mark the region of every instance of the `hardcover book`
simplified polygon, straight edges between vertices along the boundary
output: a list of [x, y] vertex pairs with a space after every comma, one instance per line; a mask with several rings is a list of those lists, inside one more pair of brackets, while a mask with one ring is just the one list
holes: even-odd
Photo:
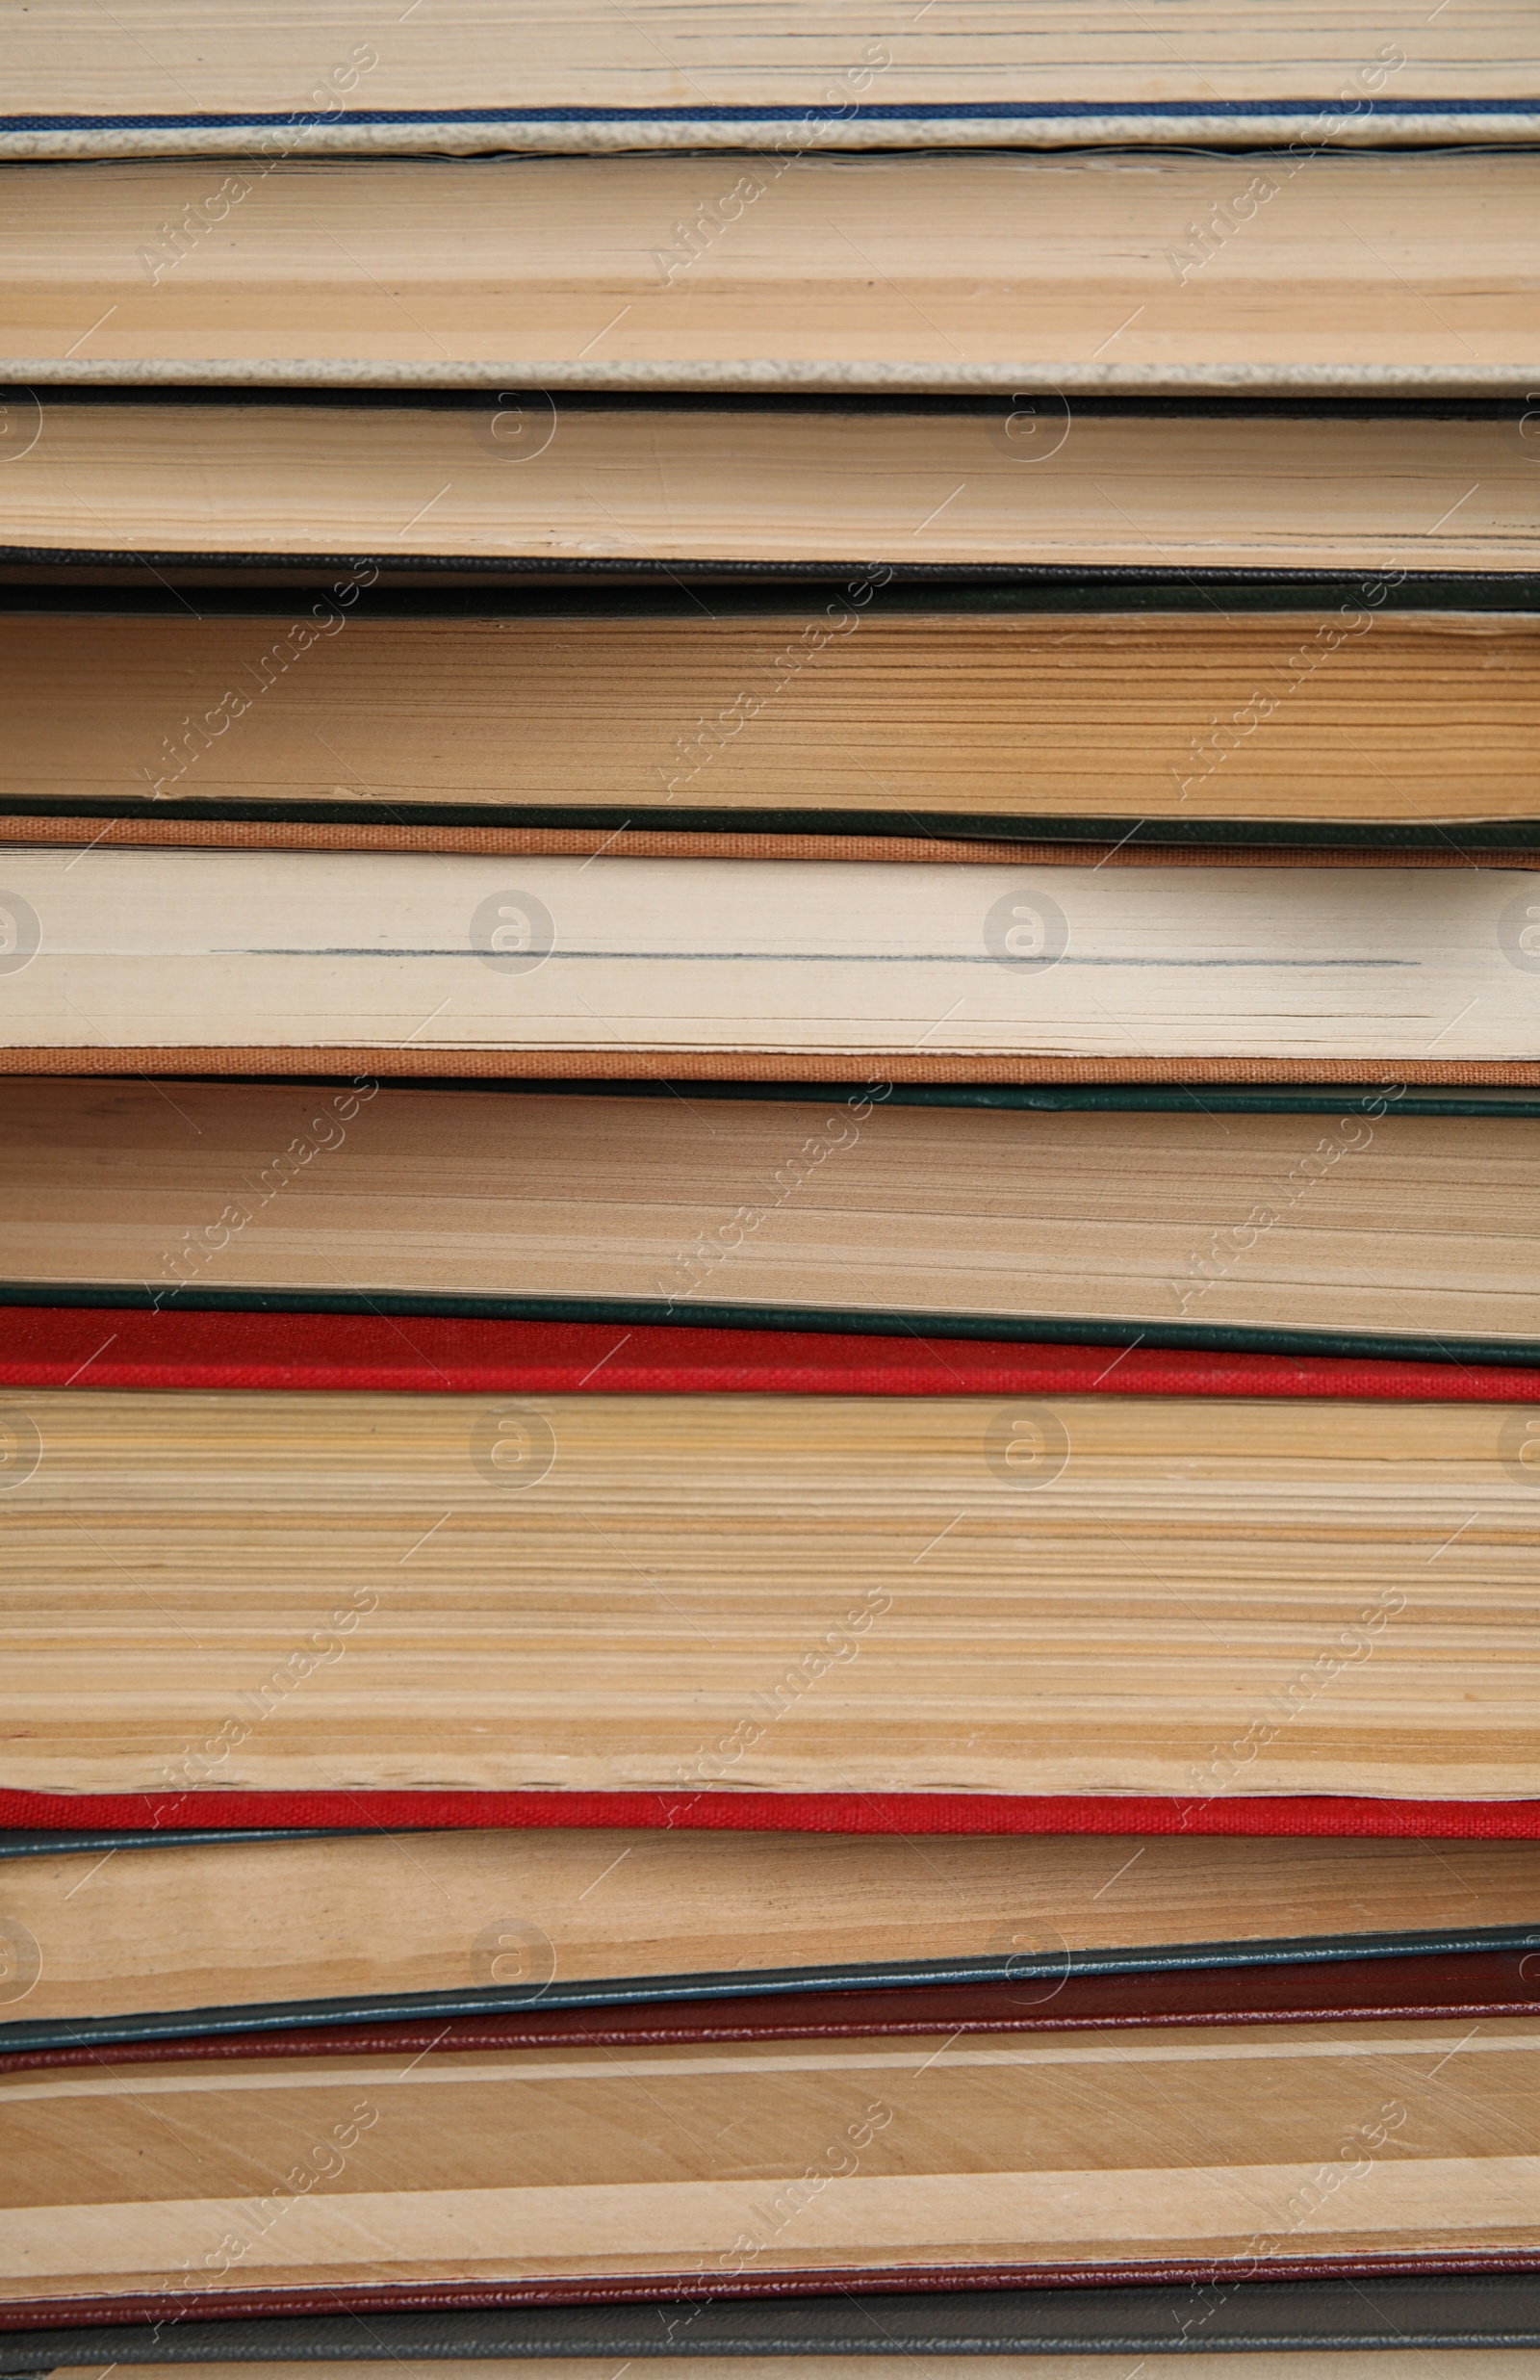
[[897, 1832], [1311, 1833], [1527, 1838], [1536, 1830], [1531, 1762], [1534, 1369], [1154, 1354], [1135, 1345], [1036, 1350], [929, 1337], [734, 1345], [727, 1331], [538, 1326], [383, 1316], [351, 1341], [349, 1318], [71, 1310], [37, 1315], [6, 1406], [11, 1590], [4, 1817], [16, 1826], [603, 1824]]
[[1540, 899], [1531, 868], [1045, 865], [640, 859], [507, 861], [438, 854], [94, 849], [1, 851], [0, 1074], [355, 1074], [645, 1076], [946, 1082], [1295, 1082], [1540, 1086], [1533, 1024]]
[[355, 0], [330, 0], [275, 17], [255, 0], [230, 0], [216, 16], [126, 0], [106, 20], [75, 0], [32, 12], [13, 0], [5, 13], [4, 143], [13, 156], [224, 155], [262, 165], [301, 155], [671, 148], [766, 151], [776, 160], [816, 149], [1197, 142], [1210, 148], [1278, 141], [1304, 155], [1344, 143], [1515, 141], [1532, 137], [1534, 94], [1527, 15], [1516, 0], [1497, 0], [1422, 24], [1381, 8], [1330, 7], [1302, 21], [1288, 6], [1255, 6], [1240, 15], [1208, 0], [1167, 0], [1158, 25], [1112, 5], [1040, 4], [1027, 13], [950, 0], [874, 19], [848, 0], [714, 0], [708, 15], [677, 0], [638, 0], [620, 12], [598, 0], [571, 0], [556, 13], [529, 0], [461, 13], [448, 41], [434, 18], [409, 12], [382, 28]]
[[7, 179], [28, 227], [7, 266], [10, 372], [22, 387], [89, 383], [393, 386], [557, 390], [1125, 393], [1525, 398], [1540, 368], [1540, 323], [1528, 284], [1538, 165], [1526, 151], [1252, 155], [1220, 164], [1178, 153], [1043, 158], [1011, 152], [724, 160], [704, 155], [284, 161], [217, 179], [199, 160], [13, 164]]
[[[1274, 589], [1354, 620], [1401, 588], [1525, 615], [1533, 610], [1540, 489], [1526, 375], [1503, 394], [1439, 404], [1347, 398], [1314, 386], [1296, 398], [1177, 400], [1064, 391], [1036, 362], [969, 397], [576, 395], [495, 377], [488, 389], [383, 389], [284, 387], [123, 383], [121, 364], [106, 385], [53, 386], [39, 371], [4, 412], [9, 463], [0, 489], [0, 559], [20, 586], [51, 578], [166, 597], [175, 610], [220, 574], [295, 592], [295, 612], [251, 657], [266, 679], [336, 634], [382, 577], [485, 597], [489, 577], [534, 576], [543, 586], [634, 578], [678, 590], [676, 579], [832, 578], [819, 608], [843, 634], [886, 572], [913, 584], [998, 580], [1076, 591], [1090, 573], [1113, 573], [1129, 601], [1153, 584], [1202, 608], [1215, 634], [1228, 611]], [[141, 759], [162, 774], [161, 742], [188, 714], [177, 702]], [[687, 610], [716, 608], [704, 583]]]
[[1219, 1994], [1273, 2021], [1353, 2015], [1390, 1992], [1439, 1990], [1444, 2014], [1493, 1991], [1503, 2009], [1531, 1990], [1539, 1940], [1540, 1847], [1532, 1841], [1467, 1841], [1454, 1852], [1415, 1838], [851, 1834], [665, 1827], [361, 1831], [368, 1804], [351, 1813], [353, 1832], [220, 1833], [208, 1796], [193, 1796], [157, 1831], [0, 1834], [6, 1956], [0, 2051], [111, 2050], [123, 2043], [250, 2035], [553, 2011], [630, 2011], [643, 2035], [681, 2001], [728, 2030], [797, 2023], [848, 2028], [896, 1993], [918, 2031], [938, 2013], [1048, 2024], [1067, 2005], [1121, 2023], [1134, 2012], [1199, 2022]]
[[15, 2053], [0, 2074], [6, 2211], [0, 2293], [10, 2324], [148, 2321], [212, 2309], [246, 2315], [855, 2289], [1203, 2280], [1526, 2269], [1539, 2251], [1528, 2152], [1540, 2056], [1540, 2005], [1509, 1960], [1364, 1968], [1330, 2015], [1300, 2011], [1288, 1976], [1216, 1977], [1202, 2005], [1169, 2012], [1155, 1993], [1083, 2005], [1071, 1983], [1049, 2011], [1022, 2010], [999, 1990], [876, 1994], [860, 2005], [687, 2003], [656, 2015], [565, 2013], [241, 2037]]
[[1049, 837], [1079, 837], [1104, 866], [1191, 843], [1307, 845], [1492, 864], [1540, 836], [1531, 747], [1540, 684], [1540, 633], [1491, 582], [1432, 595], [1399, 570], [1336, 592], [1229, 587], [1221, 598], [1113, 581], [1070, 590], [1022, 582], [914, 585], [886, 564], [822, 586], [498, 586], [468, 615], [460, 594], [381, 590], [347, 578], [321, 598], [200, 588], [196, 617], [170, 592], [97, 594], [97, 609], [12, 609], [5, 628], [14, 664], [0, 694], [0, 832], [17, 841], [89, 835], [157, 841], [622, 857], [713, 846], [723, 857], [844, 851], [857, 837], [873, 858], [974, 856], [1029, 862]]

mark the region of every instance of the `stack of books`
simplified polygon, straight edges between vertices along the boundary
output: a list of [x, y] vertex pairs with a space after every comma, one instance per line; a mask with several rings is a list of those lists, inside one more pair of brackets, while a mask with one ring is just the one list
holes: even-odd
[[465, 2360], [609, 2380], [618, 2359], [705, 2359], [720, 2380], [1030, 2354], [1086, 2380], [1202, 2347], [1298, 2380], [1370, 2348], [1385, 2380], [1514, 2373], [1540, 2350], [1540, 1657], [1534, 1624], [1540, 1521], [1540, 317], [1533, 273], [1540, 120], [1522, 9], [1326, 12], [925, 5], [889, 18], [802, 0], [289, 11], [125, 0], [13, 13], [0, 82], [9, 191], [1, 423], [0, 1533], [7, 1571], [0, 1790], [0, 2372]]

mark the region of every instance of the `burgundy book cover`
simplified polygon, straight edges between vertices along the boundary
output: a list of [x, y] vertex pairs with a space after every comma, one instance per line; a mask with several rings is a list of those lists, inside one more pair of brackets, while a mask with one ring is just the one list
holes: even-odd
[[0, 2074], [74, 2066], [92, 2070], [190, 2060], [363, 2057], [549, 2048], [574, 2043], [620, 2051], [644, 2046], [985, 2033], [1049, 2032], [1205, 2026], [1540, 2017], [1540, 1951], [1509, 1949], [1096, 1975], [800, 1992], [583, 2007], [541, 2007], [449, 2018], [438, 2014], [214, 2035], [196, 2029], [100, 2047], [92, 2041], [0, 2051]]
[[[877, 1397], [1041, 1394], [1540, 1403], [1540, 1368], [1160, 1349], [706, 1328], [440, 1317], [46, 1307], [0, 1306], [0, 1388], [542, 1394], [781, 1394]], [[670, 1792], [200, 1791], [95, 1795], [0, 1790], [0, 1827], [108, 1831], [227, 1828], [677, 1827], [860, 1833], [1341, 1835], [1489, 1840], [1540, 1838], [1540, 1800], [1412, 1800], [1348, 1796], [1208, 1798], [900, 1793], [862, 1795], [774, 1793], [709, 1787]]]
[[[100, 2049], [60, 2048], [0, 2057], [0, 2075], [84, 2066], [94, 2072], [182, 2062], [371, 2058], [584, 2045], [620, 2054], [645, 2046], [1001, 2033], [1289, 2024], [1463, 2020], [1540, 2016], [1535, 1954], [1512, 1952], [1348, 1961], [1325, 1969], [1250, 1968], [1151, 1977], [1070, 1978], [1040, 2001], [1040, 1985], [985, 1984], [674, 2004], [668, 2007], [551, 2011], [317, 2029], [306, 2033], [172, 2038]], [[1273, 2278], [1531, 2270], [1535, 2260], [1522, 2249], [1440, 2252], [1302, 2253], [1249, 2262], [1149, 2259], [1099, 2264], [910, 2267], [903, 2272], [819, 2268], [757, 2273], [534, 2280], [146, 2291], [90, 2298], [33, 2298], [0, 2305], [0, 2332], [80, 2326], [422, 2309], [816, 2295], [914, 2289], [1053, 2288], [1214, 2281], [1233, 2286], [1266, 2271]]]

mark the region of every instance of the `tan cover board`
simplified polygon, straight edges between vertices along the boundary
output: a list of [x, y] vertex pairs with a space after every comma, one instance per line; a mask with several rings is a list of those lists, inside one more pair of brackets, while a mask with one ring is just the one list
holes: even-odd
[[5, 1538], [7, 1688], [0, 1783], [62, 1793], [328, 1788], [905, 1791], [1176, 1795], [1339, 1794], [1451, 1800], [1531, 1797], [1540, 1658], [1532, 1621], [1537, 1510], [1527, 1416], [1509, 1408], [1070, 1398], [1025, 1406], [984, 1399], [729, 1398], [93, 1393], [84, 1386], [7, 1400], [12, 1444], [35, 1457], [12, 1491]]
[[14, 167], [16, 234], [0, 265], [12, 379], [24, 384], [223, 383], [626, 390], [1026, 391], [1525, 397], [1540, 375], [1540, 306], [1529, 283], [1540, 161], [1529, 155], [1410, 154], [1056, 159], [1002, 154], [843, 159], [552, 158], [279, 164], [217, 177], [209, 163]]
[[166, 396], [140, 402], [77, 402], [46, 393], [15, 396], [4, 418], [11, 463], [0, 472], [0, 547], [64, 555], [335, 558], [336, 569], [302, 608], [289, 653], [305, 658], [350, 616], [387, 558], [503, 562], [595, 573], [715, 560], [830, 566], [841, 575], [838, 632], [896, 569], [919, 566], [1205, 572], [1258, 569], [1351, 573], [1354, 612], [1377, 613], [1409, 572], [1530, 574], [1540, 534], [1536, 418], [1099, 414], [1036, 384], [984, 411], [579, 406], [555, 394], [490, 395], [479, 406], [199, 404]]

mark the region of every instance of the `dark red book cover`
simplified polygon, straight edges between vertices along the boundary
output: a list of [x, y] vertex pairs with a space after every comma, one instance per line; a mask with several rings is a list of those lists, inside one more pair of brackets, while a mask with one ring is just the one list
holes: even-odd
[[[1085, 2031], [1417, 2021], [1531, 2017], [1540, 2009], [1531, 1955], [1507, 1953], [1375, 1959], [1301, 1972], [1277, 1967], [1157, 1978], [1068, 1979], [1044, 2004], [1010, 1983], [739, 2001], [679, 2002], [666, 2009], [561, 2010], [206, 2038], [174, 2035], [113, 2048], [57, 2047], [0, 2057], [0, 2074], [235, 2063], [408, 2059], [407, 2074], [425, 2055], [586, 2046], [618, 2053], [663, 2046], [949, 2036]], [[114, 2296], [36, 2296], [0, 2304], [0, 2334], [54, 2327], [244, 2320], [426, 2310], [726, 2300], [748, 2295], [783, 2300], [835, 2294], [1217, 2283], [1233, 2289], [1267, 2274], [1298, 2285], [1313, 2278], [1533, 2271], [1528, 2249], [1335, 2248], [1329, 2240], [1258, 2241], [1245, 2258], [1137, 2257], [1120, 2261], [914, 2266], [699, 2271], [588, 2279], [332, 2282], [324, 2286], [214, 2287], [200, 2274], [180, 2289], [127, 2289]]]

